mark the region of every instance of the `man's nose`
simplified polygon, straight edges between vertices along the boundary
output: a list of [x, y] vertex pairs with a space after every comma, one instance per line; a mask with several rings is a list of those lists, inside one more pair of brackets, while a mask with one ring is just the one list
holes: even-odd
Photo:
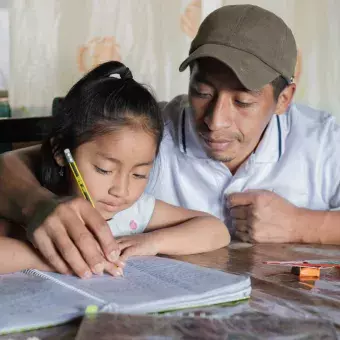
[[209, 130], [214, 131], [220, 130], [224, 128], [227, 128], [231, 126], [233, 121], [233, 114], [231, 104], [230, 96], [227, 94], [222, 94], [218, 96], [217, 100], [213, 103], [211, 109], [210, 107], [210, 112], [208, 112], [204, 119], [205, 124], [208, 126]]

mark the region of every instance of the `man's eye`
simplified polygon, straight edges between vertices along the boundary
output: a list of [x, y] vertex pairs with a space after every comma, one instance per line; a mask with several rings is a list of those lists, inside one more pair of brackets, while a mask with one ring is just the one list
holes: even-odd
[[94, 166], [97, 172], [104, 175], [107, 175], [112, 173], [112, 171], [108, 171], [100, 168], [96, 166]]
[[138, 174], [133, 174], [134, 177], [138, 179], [145, 179], [148, 177], [146, 175]]
[[235, 100], [236, 105], [243, 108], [246, 108], [252, 105], [252, 103], [240, 101], [241, 100]]
[[192, 92], [194, 96], [195, 95], [202, 98], [210, 98], [211, 96], [211, 94], [206, 92], [201, 92], [195, 88], [192, 88]]

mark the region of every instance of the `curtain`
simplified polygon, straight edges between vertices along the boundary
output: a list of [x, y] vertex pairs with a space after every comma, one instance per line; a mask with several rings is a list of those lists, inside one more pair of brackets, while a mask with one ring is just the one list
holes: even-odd
[[0, 46], [1, 50], [0, 57], [0, 98], [1, 96], [1, 91], [8, 90], [8, 85], [9, 63], [9, 17], [8, 8], [0, 2]]
[[296, 70], [298, 82], [297, 101], [322, 109], [330, 111], [340, 119], [340, 107], [339, 84], [340, 72], [336, 56], [340, 54], [340, 21], [336, 18], [340, 12], [340, 0], [283, 0], [279, 1], [267, 0], [249, 1], [208, 0], [71, 0], [13, 0], [11, 4], [10, 19], [11, 62], [9, 92], [13, 116], [38, 116], [51, 114], [52, 99], [58, 96], [64, 96], [71, 86], [86, 72], [95, 66], [108, 60], [118, 60], [126, 64], [134, 74], [135, 79], [150, 86], [159, 100], [169, 100], [175, 96], [187, 92], [189, 71], [181, 73], [177, 70], [181, 62], [187, 56], [191, 41], [204, 17], [216, 8], [227, 4], [250, 3], [256, 4], [272, 11], [284, 19], [294, 32], [299, 49], [299, 62]]

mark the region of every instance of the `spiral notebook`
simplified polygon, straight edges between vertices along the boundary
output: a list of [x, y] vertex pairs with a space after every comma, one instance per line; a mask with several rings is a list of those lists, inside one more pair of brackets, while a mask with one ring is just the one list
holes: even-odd
[[42, 272], [34, 269], [12, 274], [0, 275], [0, 333], [7, 333], [61, 324], [83, 315], [87, 306], [92, 305], [97, 305], [100, 311], [112, 313], [125, 313], [136, 314], [152, 313], [217, 304], [241, 300], [249, 298], [251, 290], [250, 277], [231, 274], [170, 259], [157, 257], [137, 257], [129, 260], [124, 272], [125, 276], [120, 278], [114, 278], [109, 275], [97, 276], [87, 280], [83, 280], [73, 276], [68, 276], [55, 273]]

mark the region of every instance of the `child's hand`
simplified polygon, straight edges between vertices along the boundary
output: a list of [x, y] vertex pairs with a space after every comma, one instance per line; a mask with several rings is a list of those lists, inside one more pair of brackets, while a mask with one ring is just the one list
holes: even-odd
[[104, 271], [111, 275], [115, 277], [123, 276], [123, 269], [125, 266], [125, 262], [121, 260], [117, 260], [113, 262], [106, 261], [104, 267]]
[[120, 238], [116, 239], [121, 253], [120, 259], [125, 262], [129, 257], [134, 256], [139, 256], [156, 255], [158, 252], [157, 243], [156, 245], [155, 239], [150, 231], [149, 233], [145, 233], [128, 236], [124, 236]]
[[[123, 276], [123, 269], [125, 266], [125, 262], [120, 258], [114, 261], [105, 261], [100, 264], [99, 272], [96, 274], [101, 275], [105, 272], [115, 277], [122, 276]], [[98, 243], [98, 241], [96, 245], [98, 250], [104, 257], [104, 255]]]

